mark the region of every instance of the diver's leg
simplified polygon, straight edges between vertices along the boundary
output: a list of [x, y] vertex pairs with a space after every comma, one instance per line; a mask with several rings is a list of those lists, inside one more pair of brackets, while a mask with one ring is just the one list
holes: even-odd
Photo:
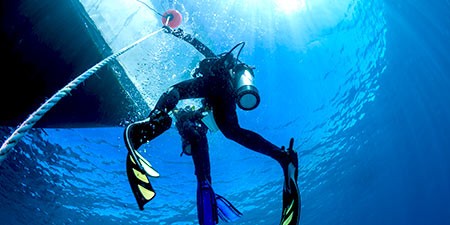
[[288, 149], [278, 147], [271, 143], [255, 132], [241, 128], [238, 123], [238, 119], [235, 110], [235, 105], [220, 104], [222, 105], [214, 105], [214, 117], [219, 128], [226, 137], [254, 151], [270, 156], [279, 162], [283, 170], [284, 177], [283, 194], [283, 205], [282, 216], [280, 224], [284, 224], [295, 225], [299, 223], [301, 203], [300, 195], [297, 182], [298, 172], [298, 155], [293, 149], [293, 140], [292, 138]]
[[168, 113], [177, 105], [178, 101], [182, 99], [197, 98], [205, 97], [208, 87], [206, 83], [205, 78], [201, 77], [202, 78], [197, 78], [184, 81], [176, 84], [169, 88], [170, 89], [163, 94], [158, 101], [155, 106], [155, 110], [159, 110]]
[[206, 133], [202, 134], [200, 134], [198, 138], [194, 140], [192, 138], [189, 142], [191, 143], [191, 148], [193, 160], [195, 168], [195, 174], [197, 178], [198, 181], [208, 181], [211, 185], [212, 183], [210, 172], [210, 162], [209, 149], [207, 140]]
[[191, 127], [191, 133], [189, 141], [191, 148], [193, 160], [195, 168], [195, 172], [197, 179], [197, 212], [199, 223], [201, 225], [213, 225], [218, 223], [218, 216], [217, 209], [216, 196], [214, 192], [211, 184], [210, 167], [210, 161], [208, 148], [208, 144], [206, 134], [207, 128], [197, 127]]
[[214, 113], [214, 117], [219, 128], [224, 135], [227, 138], [237, 142], [245, 147], [268, 156], [278, 161], [282, 167], [286, 175], [289, 164], [292, 164], [296, 168], [298, 168], [298, 156], [296, 152], [291, 149], [286, 150], [284, 147], [281, 148], [273, 144], [258, 134], [254, 132], [240, 127], [235, 109], [237, 107], [233, 104], [228, 104], [225, 100], [220, 102], [223, 104], [215, 104], [213, 112]]
[[221, 99], [220, 104], [214, 104], [213, 107], [214, 118], [219, 128], [224, 135], [226, 137], [250, 149], [268, 156], [280, 162], [282, 162], [286, 155], [286, 151], [268, 141], [260, 135], [254, 132], [240, 127], [238, 122], [238, 118], [236, 112], [236, 107], [233, 101], [227, 101], [227, 99]]
[[[195, 174], [198, 181], [207, 181], [211, 184], [210, 167], [209, 148], [206, 134], [208, 129], [201, 121], [200, 119], [193, 120], [188, 118], [180, 117], [176, 122], [176, 126], [182, 139], [184, 153], [189, 152], [192, 157], [195, 168]], [[186, 150], [187, 147], [190, 150]]]
[[130, 150], [136, 150], [143, 144], [157, 137], [171, 127], [172, 119], [168, 114], [176, 105], [180, 99], [195, 98], [204, 96], [204, 82], [202, 78], [197, 78], [184, 81], [174, 85], [166, 92], [162, 94], [155, 107], [151, 112], [149, 116], [145, 119], [131, 124], [126, 127], [124, 132], [124, 136], [126, 147]]

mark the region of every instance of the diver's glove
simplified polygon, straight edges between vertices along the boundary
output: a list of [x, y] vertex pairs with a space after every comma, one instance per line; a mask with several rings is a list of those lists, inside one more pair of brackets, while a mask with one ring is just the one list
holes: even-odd
[[173, 29], [171, 27], [163, 25], [165, 26], [161, 27], [165, 30], [162, 30], [167, 33], [171, 34], [178, 38], [184, 38], [185, 36], [184, 32], [181, 28]]
[[162, 30], [167, 33], [172, 33], [173, 32], [172, 28], [171, 28], [168, 26], [165, 25], [161, 27], [165, 30]]

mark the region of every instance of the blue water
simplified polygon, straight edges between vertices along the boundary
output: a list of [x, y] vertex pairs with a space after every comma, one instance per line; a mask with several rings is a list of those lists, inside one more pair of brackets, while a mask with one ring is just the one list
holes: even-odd
[[[235, 44], [226, 41], [236, 39], [248, 41], [241, 56], [243, 60], [256, 66], [256, 77], [262, 100], [261, 104], [256, 110], [248, 112], [238, 111], [241, 125], [259, 133], [277, 145], [287, 145], [290, 137], [296, 138], [295, 149], [299, 152], [300, 160], [299, 186], [302, 194], [302, 207], [301, 224], [333, 225], [338, 224], [446, 225], [450, 223], [450, 112], [450, 33], [450, 1], [388, 1], [374, 0], [370, 1], [350, 1], [345, 5], [335, 3], [319, 9], [311, 0], [303, 11], [286, 14], [262, 12], [262, 7], [256, 6], [252, 12], [243, 11], [237, 2], [227, 8], [220, 4], [184, 3], [183, 13], [189, 12], [186, 23], [216, 49], [225, 51]], [[195, 178], [191, 158], [179, 156], [181, 144], [177, 132], [173, 128], [144, 147], [143, 153], [161, 173], [161, 177], [152, 181], [158, 195], [140, 212], [128, 184], [125, 169], [126, 150], [123, 145], [122, 127], [109, 128], [32, 130], [15, 148], [0, 166], [0, 224], [196, 224], [195, 193]], [[226, 197], [242, 211], [244, 216], [234, 224], [278, 224], [281, 213], [282, 172], [278, 165], [269, 158], [250, 151], [226, 139], [219, 133], [209, 133], [214, 190]], [[3, 141], [13, 132], [13, 128], [3, 127], [0, 133]], [[223, 36], [218, 30], [228, 32]], [[246, 15], [247, 20], [238, 20]]]

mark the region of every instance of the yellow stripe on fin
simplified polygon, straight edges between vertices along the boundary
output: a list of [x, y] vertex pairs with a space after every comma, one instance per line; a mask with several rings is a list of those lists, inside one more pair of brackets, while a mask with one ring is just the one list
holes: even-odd
[[130, 154], [129, 156], [132, 163], [136, 165], [136, 164], [132, 155]]
[[145, 174], [133, 168], [132, 167], [135, 177], [136, 177], [140, 180], [145, 183], [149, 183], [149, 181], [147, 177], [146, 178]]
[[284, 215], [289, 214], [287, 213], [291, 211], [294, 204], [294, 200], [292, 201], [291, 202], [290, 206], [286, 209], [285, 213], [286, 214]]
[[283, 217], [287, 215], [289, 215], [283, 222], [282, 224], [285, 225], [289, 225], [293, 217], [294, 213], [293, 211], [292, 213], [292, 209], [294, 204], [294, 199], [289, 206], [283, 213], [284, 214]]
[[283, 222], [283, 225], [289, 225], [292, 219], [293, 215], [293, 213], [291, 213], [287, 219]]
[[155, 192], [147, 189], [144, 187], [140, 185], [138, 185], [138, 187], [141, 193], [146, 200], [150, 200], [155, 196]]

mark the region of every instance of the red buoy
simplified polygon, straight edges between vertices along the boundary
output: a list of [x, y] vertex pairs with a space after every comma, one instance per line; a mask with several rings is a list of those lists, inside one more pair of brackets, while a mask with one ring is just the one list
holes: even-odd
[[[169, 9], [164, 13], [162, 18], [162, 22], [164, 26], [167, 25], [172, 28], [174, 28], [178, 27], [181, 23], [182, 19], [182, 15], [177, 10], [173, 9]], [[166, 21], [169, 20], [168, 22]]]

